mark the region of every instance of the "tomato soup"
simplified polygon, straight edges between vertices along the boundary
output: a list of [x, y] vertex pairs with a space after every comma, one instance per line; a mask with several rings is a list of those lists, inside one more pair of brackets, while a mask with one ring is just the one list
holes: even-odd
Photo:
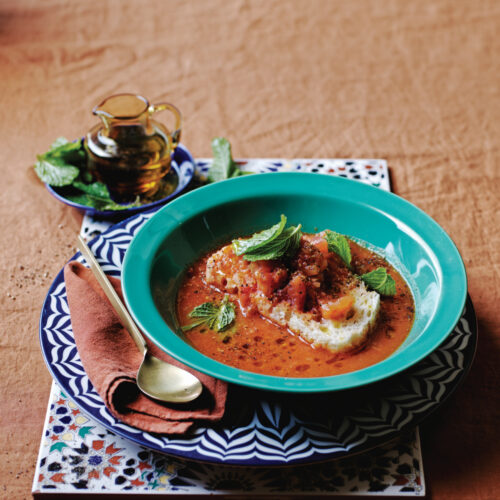
[[[342, 352], [334, 352], [323, 346], [316, 346], [288, 328], [268, 319], [256, 311], [242, 306], [242, 295], [229, 294], [229, 298], [234, 305], [235, 318], [231, 325], [222, 331], [214, 331], [204, 324], [189, 329], [184, 333], [192, 346], [205, 355], [222, 363], [252, 372], [284, 377], [317, 377], [330, 376], [355, 371], [382, 361], [396, 351], [408, 335], [414, 321], [414, 301], [408, 285], [398, 272], [378, 254], [348, 239], [352, 257], [352, 267], [359, 275], [383, 266], [395, 281], [396, 293], [392, 296], [381, 296], [377, 320], [363, 344]], [[204, 303], [221, 303], [227, 292], [207, 283], [207, 264], [213, 252], [203, 256], [188, 269], [179, 290], [177, 300], [177, 312], [179, 323], [184, 326], [194, 321], [188, 314], [196, 307]], [[274, 293], [282, 293], [278, 288]]]

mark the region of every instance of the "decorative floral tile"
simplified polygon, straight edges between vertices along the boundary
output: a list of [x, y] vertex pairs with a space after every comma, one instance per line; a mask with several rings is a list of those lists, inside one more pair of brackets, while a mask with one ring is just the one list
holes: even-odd
[[221, 466], [175, 459], [140, 446], [109, 431], [82, 413], [53, 383], [33, 487], [33, 494], [78, 493], [167, 493], [172, 495], [201, 494], [227, 494], [254, 497], [258, 495], [313, 495], [378, 494], [404, 496], [419, 496], [425, 494], [418, 431], [402, 435], [398, 441], [359, 456], [307, 466], [279, 468], [260, 468]]
[[[386, 161], [379, 159], [338, 159], [334, 158], [314, 159], [285, 159], [275, 158], [271, 159], [256, 158], [252, 159], [245, 159], [237, 161], [239, 168], [244, 171], [265, 173], [294, 171], [305, 172], [310, 172], [338, 176], [360, 181], [390, 191], [390, 185], [389, 176]], [[201, 177], [205, 177], [212, 163], [212, 159], [197, 159], [196, 164], [195, 173]]]

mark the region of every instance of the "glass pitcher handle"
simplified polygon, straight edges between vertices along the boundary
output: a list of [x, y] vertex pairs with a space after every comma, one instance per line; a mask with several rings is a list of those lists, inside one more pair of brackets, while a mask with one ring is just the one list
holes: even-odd
[[180, 140], [181, 131], [182, 125], [182, 116], [179, 110], [173, 105], [169, 103], [157, 103], [149, 106], [148, 110], [150, 114], [166, 110], [171, 111], [175, 118], [175, 130], [171, 133], [172, 145], [172, 151], [176, 148]]

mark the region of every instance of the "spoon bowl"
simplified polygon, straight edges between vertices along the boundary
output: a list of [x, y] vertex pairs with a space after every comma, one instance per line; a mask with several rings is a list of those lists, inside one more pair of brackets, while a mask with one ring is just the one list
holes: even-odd
[[187, 403], [199, 397], [203, 388], [198, 378], [186, 370], [159, 359], [148, 352], [148, 347], [142, 335], [138, 329], [128, 311], [113, 287], [90, 249], [80, 235], [77, 244], [79, 249], [89, 264], [90, 268], [119, 317], [123, 325], [134, 341], [144, 357], [137, 374], [137, 385], [142, 392], [154, 399], [172, 403]]
[[[202, 385], [195, 376], [184, 370], [163, 361], [146, 351], [143, 361], [137, 374], [137, 384], [140, 390], [152, 398], [163, 401], [179, 403], [186, 403], [192, 401], [202, 393]], [[164, 383], [168, 379], [168, 385]], [[191, 375], [191, 380], [187, 375]]]

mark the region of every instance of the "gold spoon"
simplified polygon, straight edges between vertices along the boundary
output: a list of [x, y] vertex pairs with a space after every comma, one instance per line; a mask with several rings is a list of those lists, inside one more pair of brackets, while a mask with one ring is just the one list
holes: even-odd
[[197, 377], [185, 370], [157, 358], [149, 353], [146, 342], [120, 298], [100, 266], [92, 252], [81, 236], [78, 236], [78, 248], [90, 266], [91, 270], [98, 281], [125, 328], [131, 336], [144, 357], [137, 374], [137, 384], [140, 390], [152, 398], [166, 402], [181, 403], [189, 402], [197, 398], [202, 393], [202, 385]]

